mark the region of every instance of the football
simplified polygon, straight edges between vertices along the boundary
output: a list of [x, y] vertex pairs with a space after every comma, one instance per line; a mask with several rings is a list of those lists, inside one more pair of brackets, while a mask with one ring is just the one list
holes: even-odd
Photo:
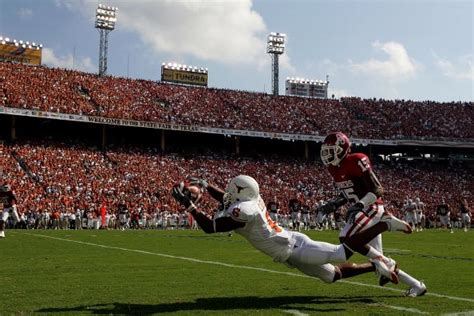
[[192, 185], [186, 185], [185, 188], [189, 193], [189, 195], [194, 204], [198, 204], [202, 197], [202, 190], [198, 186]]

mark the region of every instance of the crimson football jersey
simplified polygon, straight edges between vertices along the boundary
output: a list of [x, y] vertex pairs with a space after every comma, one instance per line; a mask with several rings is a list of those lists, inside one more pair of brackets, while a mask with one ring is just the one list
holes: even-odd
[[16, 198], [12, 191], [10, 190], [11, 191], [4, 192], [0, 192], [0, 203], [3, 203], [3, 207], [5, 208], [9, 208], [16, 204]]
[[297, 199], [294, 198], [289, 201], [289, 208], [290, 212], [300, 212], [300, 203], [298, 199]]
[[[328, 165], [328, 170], [335, 182], [335, 184], [338, 190], [343, 193], [347, 200], [352, 203], [356, 203], [365, 196], [368, 192], [372, 192], [372, 185], [373, 181], [370, 176], [370, 171], [372, 168], [368, 157], [362, 153], [354, 153], [346, 156], [341, 162], [339, 166]], [[376, 203], [379, 204], [383, 203], [380, 197], [378, 198]]]

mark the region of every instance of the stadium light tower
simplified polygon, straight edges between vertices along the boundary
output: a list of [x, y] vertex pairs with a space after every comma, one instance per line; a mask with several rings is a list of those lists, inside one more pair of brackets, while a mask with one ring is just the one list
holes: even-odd
[[111, 31], [114, 30], [117, 19], [117, 14], [118, 8], [114, 7], [107, 6], [99, 4], [96, 11], [96, 15], [95, 28], [97, 28], [99, 32], [100, 37], [99, 58], [99, 76], [105, 75], [107, 71], [107, 62], [108, 40], [108, 36]]
[[268, 35], [267, 46], [267, 53], [272, 55], [272, 85], [273, 95], [275, 96], [279, 95], [279, 55], [283, 54], [285, 48], [286, 34], [272, 32]]

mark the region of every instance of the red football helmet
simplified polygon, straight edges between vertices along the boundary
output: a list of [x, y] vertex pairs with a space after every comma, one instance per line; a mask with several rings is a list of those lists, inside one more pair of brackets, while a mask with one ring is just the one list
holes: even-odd
[[351, 146], [349, 138], [345, 134], [341, 132], [334, 132], [327, 135], [321, 147], [320, 155], [322, 162], [326, 165], [330, 164], [336, 166], [343, 160], [350, 151], [350, 146]]

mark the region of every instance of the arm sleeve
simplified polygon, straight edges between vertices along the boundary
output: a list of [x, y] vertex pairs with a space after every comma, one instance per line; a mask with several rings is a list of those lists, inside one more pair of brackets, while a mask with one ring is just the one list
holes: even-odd
[[380, 182], [375, 174], [373, 170], [370, 162], [367, 156], [363, 155], [360, 155], [358, 162], [359, 167], [361, 172], [361, 176], [362, 180], [365, 184], [369, 190], [371, 192], [377, 196], [377, 198], [382, 197], [384, 192], [383, 193], [383, 188]]
[[224, 191], [216, 186], [214, 185], [209, 184], [207, 188], [208, 193], [216, 200], [222, 203], [223, 201]]
[[191, 213], [193, 217], [201, 228], [205, 233], [226, 232], [231, 231], [237, 228], [243, 227], [246, 224], [242, 222], [238, 222], [229, 217], [221, 217], [213, 220], [208, 217], [203, 213], [193, 209]]

